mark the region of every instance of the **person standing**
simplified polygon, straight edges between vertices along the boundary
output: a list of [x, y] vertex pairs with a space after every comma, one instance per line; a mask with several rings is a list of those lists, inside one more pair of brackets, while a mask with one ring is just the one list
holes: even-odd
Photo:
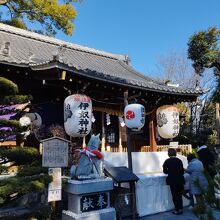
[[192, 206], [193, 208], [194, 204], [194, 199], [192, 193], [191, 195], [190, 186], [190, 176], [189, 174], [185, 172], [184, 174], [184, 178], [185, 182], [184, 187], [183, 195], [186, 199], [190, 200], [190, 206]]
[[203, 203], [203, 193], [208, 187], [208, 183], [206, 178], [204, 174], [204, 168], [202, 162], [196, 158], [197, 157], [193, 154], [189, 154], [187, 157], [188, 163], [187, 170], [186, 168], [185, 172], [190, 174], [190, 188], [191, 194], [195, 196], [197, 204], [200, 205], [204, 204]]
[[182, 161], [178, 158], [176, 156], [176, 150], [173, 148], [169, 148], [168, 150], [168, 154], [169, 158], [166, 160], [165, 161], [163, 165], [163, 172], [168, 175], [166, 179], [166, 183], [170, 186], [171, 193], [172, 195], [172, 199], [175, 207], [175, 211], [172, 212], [173, 214], [180, 215], [184, 212], [182, 211], [183, 207], [183, 204], [182, 195], [184, 188], [184, 170]]
[[214, 178], [217, 173], [215, 167], [215, 159], [214, 155], [204, 143], [201, 143], [201, 144], [197, 151], [198, 158], [202, 163], [204, 167], [204, 168], [209, 174], [211, 178], [211, 179], [215, 179]]

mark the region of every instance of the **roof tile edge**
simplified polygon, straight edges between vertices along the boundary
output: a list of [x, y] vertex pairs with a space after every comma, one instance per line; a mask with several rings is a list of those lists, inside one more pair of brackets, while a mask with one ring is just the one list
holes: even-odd
[[65, 46], [68, 48], [69, 48], [93, 54], [118, 60], [125, 62], [127, 61], [127, 55], [117, 54], [115, 54], [92, 48], [91, 48], [84, 46], [79, 45], [65, 41], [64, 41], [51, 37], [40, 34], [30, 31], [22, 29], [8, 25], [1, 23], [0, 24], [0, 31], [8, 32], [9, 33], [19, 35], [23, 37], [29, 38], [43, 42], [54, 44], [60, 46]]

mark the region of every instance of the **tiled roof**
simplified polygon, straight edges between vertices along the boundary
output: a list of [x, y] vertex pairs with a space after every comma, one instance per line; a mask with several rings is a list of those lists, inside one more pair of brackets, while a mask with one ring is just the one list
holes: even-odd
[[25, 66], [37, 70], [44, 68], [50, 68], [52, 64], [60, 65], [66, 68], [70, 71], [76, 70], [83, 75], [114, 83], [135, 87], [146, 90], [162, 92], [173, 94], [184, 94], [197, 96], [203, 92], [201, 90], [189, 89], [178, 87], [172, 87], [160, 82], [154, 80], [134, 70], [128, 63], [128, 57], [125, 55], [119, 55], [106, 52], [78, 45], [28, 31], [20, 29], [3, 24], [0, 23], [0, 63], [7, 63], [11, 65]]

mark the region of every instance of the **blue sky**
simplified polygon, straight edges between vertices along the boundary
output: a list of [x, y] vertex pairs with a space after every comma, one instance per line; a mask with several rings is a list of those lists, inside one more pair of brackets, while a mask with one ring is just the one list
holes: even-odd
[[147, 75], [155, 73], [155, 67], [158, 56], [168, 54], [172, 51], [187, 51], [187, 43], [190, 36], [197, 31], [206, 29], [210, 26], [216, 26], [220, 29], [220, 15], [219, 11], [220, 5], [220, 0], [138, 0], [134, 1], [128, 0], [83, 0], [82, 3], [75, 4], [77, 8], [78, 15], [74, 22], [75, 28], [73, 36], [69, 37], [59, 32], [56, 37], [63, 40], [113, 53], [124, 54], [128, 54], [131, 59], [133, 67], [137, 70]]

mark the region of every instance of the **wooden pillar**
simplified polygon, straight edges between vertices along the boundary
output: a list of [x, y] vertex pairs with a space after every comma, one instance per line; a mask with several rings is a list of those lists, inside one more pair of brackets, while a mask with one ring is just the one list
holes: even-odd
[[[132, 148], [131, 139], [131, 135], [128, 128], [126, 126], [126, 143], [127, 147], [128, 161], [128, 166], [129, 170], [133, 171], [132, 164]], [[128, 91], [127, 89], [124, 93], [124, 107], [128, 105]]]
[[122, 143], [122, 128], [120, 124], [120, 121], [119, 124], [119, 152], [123, 152]]
[[83, 148], [87, 147], [86, 146], [86, 137], [84, 135], [83, 140]]
[[156, 113], [154, 110], [150, 116], [149, 127], [150, 144], [150, 150], [153, 151], [157, 151], [157, 145], [155, 137], [156, 125]]
[[217, 139], [216, 144], [220, 144], [220, 122], [219, 119], [220, 121], [219, 115], [220, 117], [219, 107], [219, 103], [216, 103], [216, 125], [217, 135]]
[[105, 120], [104, 115], [105, 117], [104, 112], [102, 112], [102, 136], [101, 151], [104, 152], [105, 152], [105, 137], [106, 139], [105, 134]]

